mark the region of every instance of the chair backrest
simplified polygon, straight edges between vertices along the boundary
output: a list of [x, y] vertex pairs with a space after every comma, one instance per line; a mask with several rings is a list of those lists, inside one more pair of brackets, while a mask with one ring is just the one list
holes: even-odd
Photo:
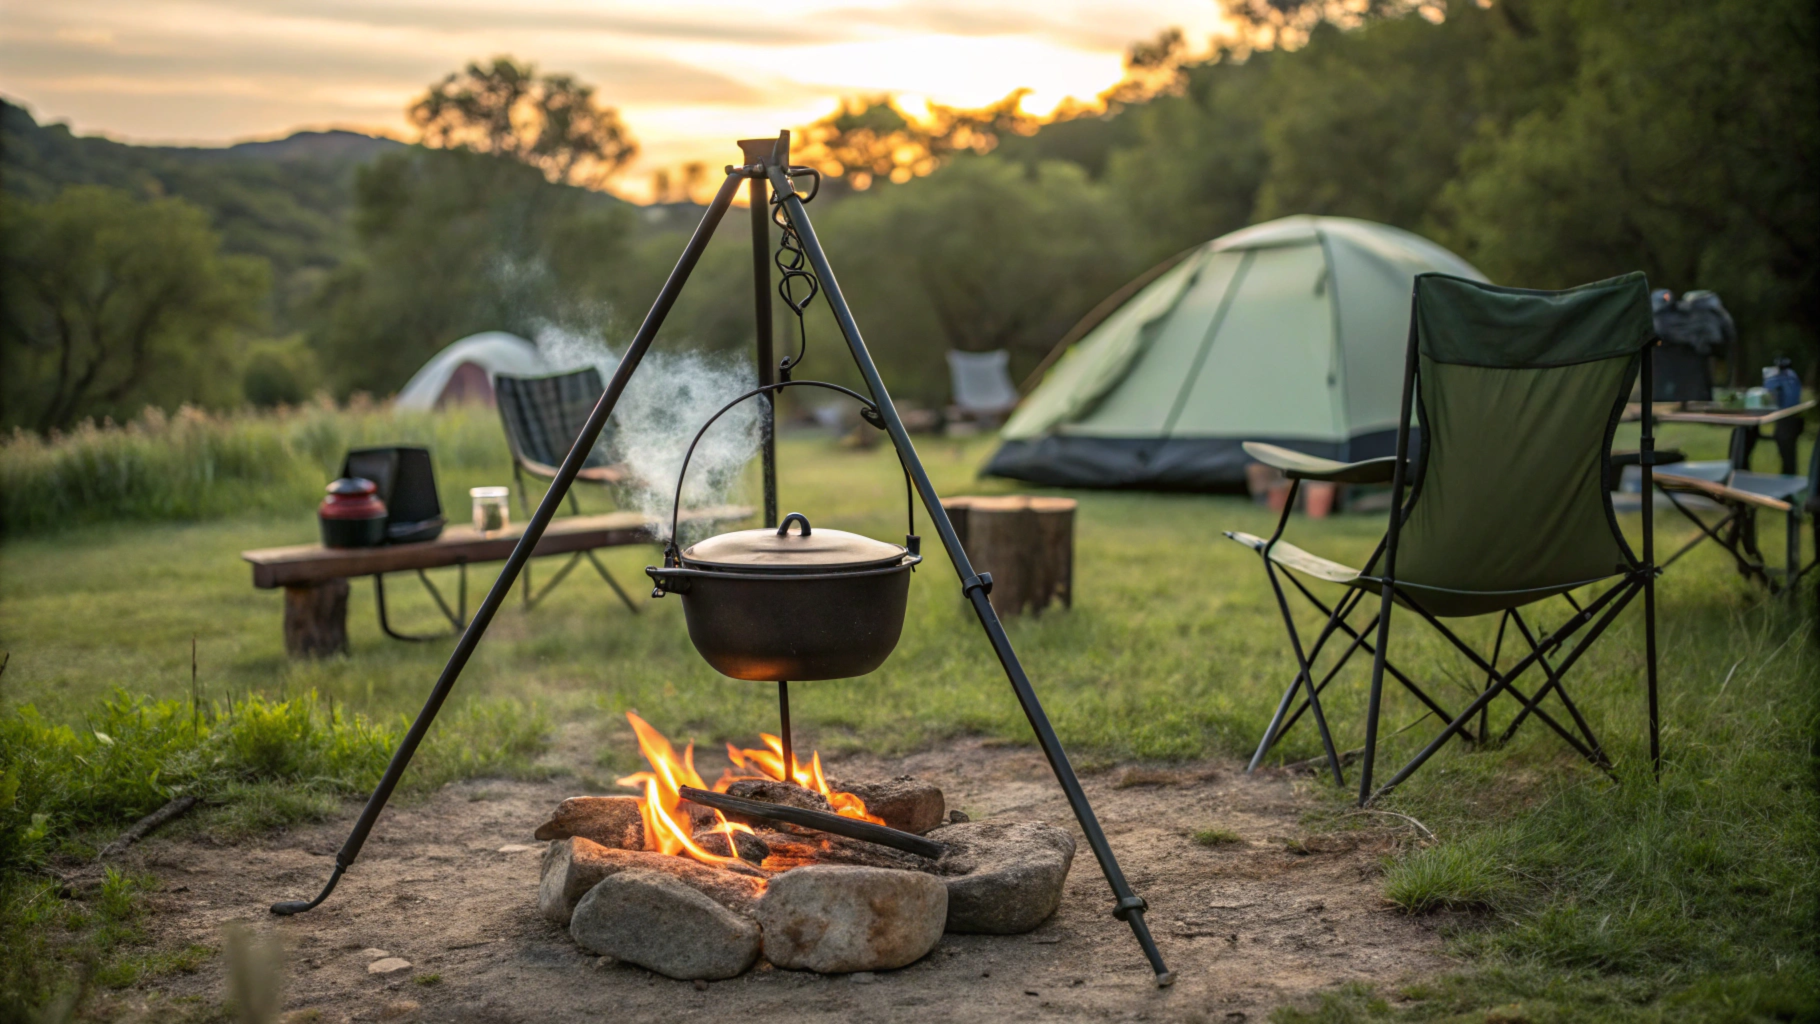
[[1558, 292], [1506, 288], [1439, 274], [1421, 274], [1415, 281], [1410, 343], [1417, 353], [1414, 395], [1420, 418], [1418, 476], [1406, 501], [1394, 577], [1435, 615], [1471, 615], [1513, 607], [1631, 570], [1637, 563], [1616, 522], [1610, 495], [1616, 481], [1610, 458], [1611, 441], [1654, 333], [1646, 279], [1637, 273]]
[[[515, 377], [501, 374], [494, 377], [495, 396], [509, 446], [515, 460], [522, 464], [530, 462], [552, 467], [559, 466], [578, 436], [604, 389], [598, 370], [589, 368], [573, 372], [541, 377]], [[606, 464], [604, 452], [611, 434], [610, 422], [583, 467], [594, 467]]]
[[1008, 375], [1008, 352], [1002, 349], [983, 353], [949, 350], [946, 355], [950, 372], [953, 403], [958, 407], [969, 412], [1004, 413], [1019, 402], [1019, 394]]

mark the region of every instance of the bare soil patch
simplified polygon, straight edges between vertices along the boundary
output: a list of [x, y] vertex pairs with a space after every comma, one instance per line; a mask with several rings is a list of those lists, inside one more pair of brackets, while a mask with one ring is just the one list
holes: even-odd
[[[747, 1022], [1090, 1020], [1259, 1022], [1272, 1008], [1351, 980], [1387, 984], [1448, 969], [1432, 922], [1405, 916], [1384, 905], [1377, 881], [1380, 859], [1411, 832], [1395, 819], [1361, 819], [1362, 830], [1311, 835], [1300, 819], [1316, 805], [1289, 774], [1244, 775], [1237, 762], [1211, 761], [1166, 768], [1116, 767], [1083, 780], [1128, 878], [1150, 904], [1149, 923], [1178, 982], [1160, 991], [1127, 927], [1112, 918], [1110, 892], [1082, 840], [1059, 912], [1030, 935], [946, 935], [933, 953], [904, 969], [872, 975], [824, 976], [762, 967], [732, 981], [690, 984], [588, 956], [537, 911], [540, 844], [531, 833], [577, 785], [571, 778], [542, 783], [470, 782], [448, 786], [424, 802], [387, 811], [355, 866], [326, 905], [296, 918], [274, 919], [265, 909], [276, 899], [313, 896], [325, 879], [354, 814], [251, 844], [223, 847], [183, 838], [149, 839], [122, 859], [163, 879], [149, 926], [161, 947], [219, 943], [223, 924], [242, 920], [281, 936], [289, 953], [284, 1005], [292, 1021], [656, 1021], [713, 1019]], [[963, 742], [903, 759], [848, 758], [830, 766], [830, 775], [880, 779], [907, 772], [936, 782], [972, 819], [1031, 818], [1079, 832], [1039, 751]], [[224, 958], [214, 957], [195, 974], [161, 978], [127, 1000], [158, 1005], [173, 997], [225, 998]], [[1235, 832], [1240, 840], [1202, 847], [1189, 833], [1208, 826]], [[370, 973], [380, 951], [411, 966]]]

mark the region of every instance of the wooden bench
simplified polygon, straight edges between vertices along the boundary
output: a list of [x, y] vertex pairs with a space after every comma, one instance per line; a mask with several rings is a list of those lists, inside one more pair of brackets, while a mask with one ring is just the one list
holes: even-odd
[[[316, 544], [244, 551], [241, 557], [252, 565], [254, 587], [261, 589], [285, 588], [284, 635], [287, 653], [293, 657], [313, 657], [347, 651], [346, 617], [350, 577], [373, 576], [381, 627], [389, 637], [407, 640], [431, 639], [396, 633], [386, 619], [383, 573], [415, 571], [457, 633], [466, 626], [466, 565], [507, 560], [523, 530], [518, 526], [484, 536], [470, 526], [449, 527], [435, 541], [364, 548], [332, 549]], [[545, 595], [585, 556], [634, 613], [638, 608], [592, 553], [601, 548], [654, 544], [654, 518], [630, 511], [599, 515], [562, 517], [552, 521], [532, 554], [536, 557], [568, 554], [572, 556], [543, 589]], [[457, 608], [452, 610], [423, 571], [450, 565], [462, 567]], [[749, 516], [753, 510], [739, 506], [722, 506], [682, 512], [681, 523], [698, 524], [734, 521]], [[526, 578], [522, 583], [528, 608], [543, 594], [532, 596], [527, 562]]]

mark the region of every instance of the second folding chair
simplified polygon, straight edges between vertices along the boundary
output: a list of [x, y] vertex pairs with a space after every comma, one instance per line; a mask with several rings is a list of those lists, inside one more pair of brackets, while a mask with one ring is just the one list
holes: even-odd
[[[494, 383], [496, 399], [514, 466], [514, 476], [524, 516], [531, 516], [525, 475], [552, 480], [604, 390], [599, 372], [590, 368], [574, 372], [541, 377], [495, 376]], [[634, 615], [639, 610], [632, 598], [591, 550], [573, 554], [539, 593], [534, 593], [530, 562], [523, 569], [523, 596], [527, 609], [549, 594], [584, 557]], [[589, 454], [576, 480], [601, 485], [617, 484], [624, 479], [624, 468], [610, 464], [603, 454], [609, 434]], [[567, 492], [571, 513], [581, 513], [575, 489]]]

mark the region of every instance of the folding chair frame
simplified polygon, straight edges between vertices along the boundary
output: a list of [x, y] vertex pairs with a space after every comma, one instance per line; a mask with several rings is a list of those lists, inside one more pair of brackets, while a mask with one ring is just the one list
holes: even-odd
[[[1491, 659], [1487, 660], [1426, 609], [1409, 588], [1397, 585], [1395, 570], [1401, 524], [1409, 512], [1404, 506], [1418, 355], [1413, 301], [1392, 485], [1392, 514], [1385, 538], [1365, 564], [1368, 575], [1382, 558], [1382, 574], [1358, 577], [1371, 588], [1352, 587], [1330, 609], [1288, 569], [1282, 573], [1327, 620], [1312, 646], [1305, 650], [1271, 554], [1293, 510], [1300, 479], [1294, 479], [1274, 533], [1259, 551], [1297, 661], [1298, 673], [1285, 692], [1247, 769], [1254, 770], [1304, 711], [1312, 711], [1335, 783], [1345, 786], [1342, 762], [1320, 703], [1320, 694], [1361, 646], [1372, 655], [1373, 662], [1359, 784], [1359, 805], [1366, 805], [1403, 782], [1452, 738], [1475, 742], [1468, 725], [1479, 717], [1477, 742], [1486, 738], [1486, 714], [1491, 701], [1508, 691], [1523, 707], [1500, 739], [1507, 742], [1532, 713], [1597, 768], [1611, 775], [1612, 763], [1562, 683], [1568, 671], [1640, 593], [1644, 597], [1646, 681], [1652, 771], [1660, 772], [1658, 676], [1655, 618], [1655, 584], [1653, 507], [1644, 501], [1641, 558], [1612, 585], [1584, 605], [1562, 593], [1575, 612], [1562, 626], [1542, 637], [1515, 607], [1503, 611]], [[1397, 602], [1419, 615], [1487, 676], [1483, 691], [1458, 715], [1450, 715], [1387, 657], [1392, 609]], [[1379, 788], [1372, 789], [1385, 676], [1387, 672], [1447, 725], [1438, 735]], [[1653, 493], [1653, 468], [1656, 462], [1653, 416], [1648, 402], [1643, 404], [1639, 459], [1644, 494]], [[1353, 640], [1317, 684], [1314, 680], [1315, 660], [1337, 631]], [[1497, 668], [1508, 625], [1514, 624], [1530, 650], [1506, 671]], [[1380, 598], [1379, 610], [1363, 630], [1354, 630], [1346, 620], [1374, 589]], [[1642, 394], [1653, 394], [1652, 341], [1639, 355]], [[1514, 684], [1533, 666], [1540, 666], [1547, 680], [1531, 697]], [[1553, 692], [1575, 727], [1571, 731], [1540, 705]], [[1591, 628], [1556, 665], [1548, 659], [1591, 623]], [[1290, 712], [1300, 690], [1302, 703]], [[1375, 645], [1364, 638], [1375, 630]]]
[[[527, 562], [524, 568], [523, 605], [526, 612], [532, 609], [540, 602], [564, 579], [582, 557], [586, 557], [600, 576], [632, 614], [639, 614], [639, 609], [628, 593], [591, 550], [575, 553], [540, 591], [535, 590], [532, 574], [532, 563]], [[518, 449], [518, 445], [509, 428], [506, 433], [513, 460], [513, 472], [522, 510], [527, 519], [532, 515], [525, 478], [527, 457]], [[576, 494], [572, 488], [565, 493], [571, 514], [577, 515], [581, 512]], [[458, 624], [455, 631], [460, 632], [466, 624]], [[543, 476], [533, 469], [532, 475]]]

